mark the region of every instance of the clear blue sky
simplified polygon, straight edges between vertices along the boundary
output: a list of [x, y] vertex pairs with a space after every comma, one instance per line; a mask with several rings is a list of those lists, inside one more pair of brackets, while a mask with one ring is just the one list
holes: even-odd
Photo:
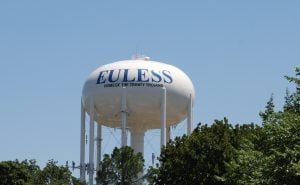
[[[56, 1], [15, 1], [1, 0], [0, 6], [0, 161], [7, 160], [33, 158], [38, 160], [39, 164], [43, 164], [49, 159], [58, 160], [62, 165], [67, 160], [79, 161], [80, 99], [82, 86], [87, 76], [97, 67], [116, 60], [129, 59], [136, 51], [149, 56], [155, 60], [168, 63], [179, 67], [189, 75], [196, 87], [197, 97], [194, 113], [194, 126], [199, 122], [212, 124], [213, 120], [228, 117], [231, 123], [253, 123], [262, 124], [258, 114], [264, 107], [271, 94], [274, 93], [275, 103], [278, 109], [282, 106], [286, 87], [293, 88], [282, 76], [293, 75], [295, 67], [300, 65], [300, 1], [259, 0], [255, 1], [140, 1]], [[158, 132], [147, 133], [145, 141], [146, 149], [145, 157], [149, 161], [152, 152], [159, 153]], [[119, 142], [114, 137], [120, 138], [117, 132], [112, 129], [105, 129], [104, 134], [103, 150], [107, 153]], [[185, 131], [185, 127], [182, 123], [174, 131], [173, 135], [182, 135]]]

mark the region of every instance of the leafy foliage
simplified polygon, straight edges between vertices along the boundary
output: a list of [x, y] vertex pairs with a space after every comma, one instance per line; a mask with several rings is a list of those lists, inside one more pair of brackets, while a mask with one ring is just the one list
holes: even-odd
[[25, 184], [30, 181], [33, 176], [37, 174], [37, 173], [40, 169], [39, 168], [36, 164], [36, 160], [27, 160], [20, 162], [17, 160], [13, 161], [4, 161], [0, 163], [0, 185], [5, 185], [9, 184], [16, 185], [21, 185]]
[[263, 120], [264, 121], [266, 121], [270, 115], [272, 115], [273, 112], [274, 114], [274, 108], [275, 106], [273, 100], [273, 94], [272, 94], [268, 102], [267, 103], [266, 107], [264, 108], [266, 108], [264, 112], [260, 112], [259, 114]]
[[85, 183], [78, 181], [76, 178], [72, 177], [71, 173], [67, 167], [62, 166], [58, 166], [56, 161], [52, 160], [49, 161], [44, 169], [40, 169], [35, 160], [25, 160], [21, 162], [17, 160], [13, 161], [4, 161], [0, 162], [0, 185], [64, 185], [73, 183], [75, 185], [84, 185]]
[[41, 185], [51, 184], [55, 185], [62, 184], [68, 184], [70, 181], [71, 173], [67, 167], [63, 166], [57, 166], [57, 162], [53, 160], [49, 160], [45, 168], [38, 173], [37, 177], [33, 179], [34, 184]]
[[298, 114], [300, 114], [300, 69], [299, 67], [295, 69], [296, 75], [295, 77], [285, 76], [287, 80], [294, 83], [296, 86], [296, 92], [290, 94], [287, 92], [286, 100], [284, 108], [284, 111], [287, 111], [292, 112]]
[[225, 184], [225, 180], [223, 176], [226, 171], [226, 164], [235, 158], [235, 153], [234, 148], [239, 146], [239, 139], [236, 138], [242, 136], [241, 131], [247, 127], [240, 129], [239, 125], [234, 128], [229, 124], [227, 119], [225, 117], [224, 120], [215, 120], [215, 123], [209, 127], [208, 125], [198, 126], [192, 134], [191, 136], [176, 137], [174, 141], [169, 142], [165, 148], [163, 148], [159, 159], [161, 164], [157, 166], [157, 169], [153, 168], [150, 168], [149, 175], [153, 178], [149, 181], [153, 184], [187, 184], [194, 185], [203, 184], [207, 185], [211, 184], [218, 185]]
[[114, 148], [112, 155], [107, 155], [109, 154], [104, 155], [104, 159], [100, 163], [100, 168], [97, 174], [96, 180], [98, 184], [107, 185], [128, 185], [141, 184], [141, 180], [138, 178], [138, 174], [143, 171], [144, 164], [144, 160], [141, 153], [135, 154], [132, 148], [127, 146], [120, 148]]
[[278, 113], [273, 113], [271, 116], [261, 129], [261, 132], [257, 132], [256, 138], [252, 140], [245, 140], [240, 150], [237, 150], [238, 157], [227, 165], [226, 179], [228, 180], [228, 184], [247, 185], [245, 184], [266, 185], [281, 185], [279, 184], [294, 185], [299, 184], [300, 180], [300, 171], [299, 167], [300, 155], [300, 116], [295, 114], [285, 113], [280, 112]]

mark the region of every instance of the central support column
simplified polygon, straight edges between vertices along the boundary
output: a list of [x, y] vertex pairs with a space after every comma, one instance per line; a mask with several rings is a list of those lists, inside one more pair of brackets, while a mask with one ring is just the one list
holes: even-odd
[[167, 126], [166, 135], [166, 140], [168, 143], [171, 138], [171, 126], [169, 126], [168, 128]]
[[89, 185], [93, 185], [94, 165], [94, 103], [92, 99], [90, 102], [90, 106], [89, 110], [90, 114], [90, 129], [89, 146], [89, 178]]
[[96, 171], [98, 171], [100, 167], [101, 155], [101, 150], [102, 134], [102, 125], [98, 123], [97, 126], [97, 150], [96, 149], [97, 153], [97, 157], [96, 155], [97, 158]]
[[81, 98], [81, 126], [80, 143], [80, 179], [83, 183], [85, 180], [85, 149], [85, 111]]
[[[140, 152], [144, 158], [144, 140], [145, 130], [143, 129], [139, 129], [135, 127], [136, 128], [131, 129], [131, 146], [136, 154]], [[143, 181], [143, 172], [139, 172], [137, 175], [137, 179], [136, 179], [141, 185]]]
[[162, 92], [161, 109], [161, 144], [160, 142], [161, 146], [161, 147], [166, 145], [166, 88], [164, 87], [162, 88]]
[[131, 146], [135, 152], [135, 153], [139, 153], [140, 152], [144, 157], [144, 138], [145, 132], [143, 131], [139, 131], [131, 130]]
[[193, 129], [192, 120], [193, 122], [192, 118], [193, 114], [192, 116], [192, 106], [193, 108], [192, 100], [192, 96], [190, 93], [189, 101], [187, 109], [187, 135], [190, 135], [192, 133]]
[[126, 87], [123, 87], [122, 91], [121, 108], [122, 122], [122, 126], [121, 130], [122, 128], [121, 145], [122, 147], [127, 146], [127, 135], [126, 131], [127, 125], [127, 102]]

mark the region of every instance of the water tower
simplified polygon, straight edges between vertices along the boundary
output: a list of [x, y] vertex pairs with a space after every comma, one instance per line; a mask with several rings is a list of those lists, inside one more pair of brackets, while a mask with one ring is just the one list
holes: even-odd
[[161, 146], [166, 144], [170, 126], [175, 125], [187, 118], [187, 134], [192, 133], [192, 109], [195, 96], [194, 86], [188, 76], [181, 70], [171, 65], [154, 61], [151, 61], [149, 57], [141, 56], [136, 56], [129, 60], [120, 61], [101, 66], [92, 72], [84, 84], [81, 101], [81, 137], [80, 160], [80, 179], [85, 181], [85, 174], [86, 170], [85, 163], [85, 112], [89, 115], [90, 119], [89, 148], [89, 164], [87, 168], [89, 172], [89, 184], [93, 184], [94, 166], [94, 143], [95, 139], [94, 134], [95, 121], [97, 124], [97, 142], [96, 159], [97, 169], [100, 162], [101, 156], [101, 125], [114, 128], [119, 128], [122, 130], [121, 135], [121, 146], [127, 146], [127, 129], [129, 129], [131, 134], [131, 147], [137, 152], [144, 153], [144, 135], [147, 130], [154, 129], [160, 129], [161, 133]]

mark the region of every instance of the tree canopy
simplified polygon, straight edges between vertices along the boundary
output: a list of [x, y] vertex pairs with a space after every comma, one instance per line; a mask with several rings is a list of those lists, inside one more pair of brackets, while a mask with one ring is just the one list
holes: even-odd
[[142, 154], [140, 153], [135, 154], [133, 149], [127, 146], [120, 148], [115, 148], [111, 155], [105, 154], [103, 159], [100, 163], [100, 168], [97, 174], [96, 180], [98, 184], [103, 185], [129, 185], [142, 184], [142, 179], [137, 179], [139, 178], [138, 174], [143, 173], [144, 161]]
[[84, 185], [85, 183], [80, 182], [77, 178], [73, 177], [68, 167], [63, 166], [59, 166], [55, 160], [49, 160], [45, 167], [42, 169], [37, 165], [35, 160], [28, 160], [20, 161], [16, 160], [14, 161], [4, 161], [0, 162], [0, 185], [65, 185], [69, 184], [78, 185]]

